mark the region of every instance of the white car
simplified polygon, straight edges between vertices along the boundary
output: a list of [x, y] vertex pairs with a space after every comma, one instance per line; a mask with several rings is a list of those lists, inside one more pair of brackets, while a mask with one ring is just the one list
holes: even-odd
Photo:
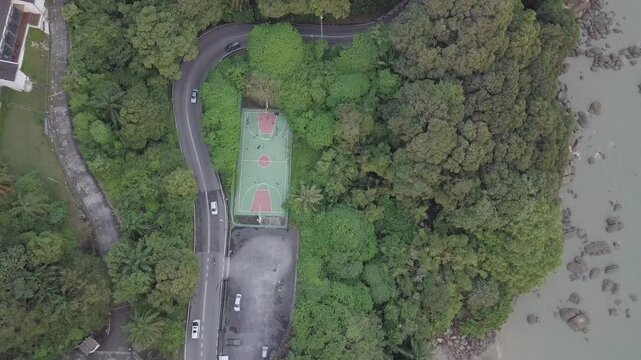
[[268, 354], [269, 350], [267, 346], [263, 346], [261, 349], [261, 360], [264, 360], [268, 358]]
[[239, 312], [241, 307], [242, 294], [236, 294], [234, 305], [234, 311]]
[[198, 94], [198, 90], [197, 89], [193, 89], [191, 93], [190, 103], [196, 103], [197, 101]]
[[212, 215], [216, 215], [218, 214], [217, 201], [213, 201], [211, 202], [210, 203], [210, 210]]
[[200, 320], [193, 320], [192, 324], [191, 337], [193, 339], [197, 339], [199, 338], [200, 328]]

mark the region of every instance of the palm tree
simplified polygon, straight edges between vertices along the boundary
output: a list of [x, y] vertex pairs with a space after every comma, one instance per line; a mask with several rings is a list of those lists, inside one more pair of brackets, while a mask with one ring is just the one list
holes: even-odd
[[15, 217], [18, 217], [22, 215], [34, 216], [38, 216], [46, 214], [49, 210], [50, 206], [47, 202], [47, 198], [44, 194], [34, 193], [29, 192], [24, 195], [19, 192], [17, 200], [13, 204], [13, 208], [10, 210], [10, 214]]
[[120, 128], [120, 115], [119, 113], [122, 106], [121, 102], [125, 94], [122, 90], [114, 93], [102, 93], [100, 94], [90, 102], [90, 105], [100, 110], [102, 110], [111, 123], [113, 128], [116, 130]]
[[318, 206], [324, 198], [322, 194], [320, 189], [315, 186], [317, 185], [306, 186], [302, 181], [299, 189], [293, 196], [293, 200], [296, 205], [304, 212], [315, 212]]
[[1, 198], [5, 197], [14, 192], [14, 178], [1, 169], [0, 170], [0, 198]]
[[122, 217], [122, 227], [124, 232], [132, 239], [136, 239], [141, 237], [147, 232], [153, 228], [146, 221], [145, 216], [141, 213], [125, 212]]
[[144, 241], [138, 241], [132, 251], [128, 253], [122, 270], [122, 274], [133, 274], [140, 271], [148, 273], [152, 273], [151, 262], [151, 248], [145, 246]]
[[150, 310], [146, 310], [140, 313], [135, 313], [133, 320], [123, 327], [125, 331], [129, 334], [129, 340], [137, 350], [144, 350], [153, 344], [158, 339], [162, 332], [164, 324], [163, 320], [159, 318], [159, 313]]
[[422, 341], [417, 343], [414, 338], [410, 338], [410, 349], [398, 349], [398, 352], [406, 358], [412, 360], [427, 360], [431, 359], [431, 352], [429, 347], [426, 342]]

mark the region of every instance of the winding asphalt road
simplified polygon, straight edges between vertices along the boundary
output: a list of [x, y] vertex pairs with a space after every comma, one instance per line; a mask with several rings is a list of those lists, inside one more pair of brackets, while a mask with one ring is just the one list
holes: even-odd
[[[186, 334], [184, 359], [189, 360], [203, 359], [212, 360], [217, 359], [219, 343], [219, 329], [221, 329], [221, 309], [223, 294], [223, 280], [228, 276], [229, 268], [228, 240], [229, 222], [226, 198], [221, 185], [220, 179], [212, 166], [209, 150], [203, 141], [200, 119], [202, 114], [200, 102], [193, 104], [189, 102], [192, 89], [199, 89], [209, 73], [227, 54], [224, 49], [225, 45], [237, 40], [244, 49], [253, 24], [229, 24], [210, 29], [201, 35], [198, 41], [198, 55], [194, 60], [181, 64], [182, 77], [173, 84], [172, 97], [174, 114], [181, 150], [186, 162], [193, 172], [199, 189], [195, 207], [194, 232], [194, 250], [198, 258], [200, 267], [200, 276], [195, 294], [190, 304]], [[331, 44], [349, 44], [355, 34], [368, 28], [375, 24], [392, 18], [407, 4], [406, 0], [385, 16], [374, 22], [356, 25], [323, 26], [323, 38]], [[294, 25], [306, 41], [316, 40], [321, 37], [321, 27], [316, 25]], [[195, 319], [200, 319], [201, 323], [200, 335], [198, 339], [191, 339], [191, 322]], [[210, 215], [209, 203], [217, 200], [219, 211], [218, 215]]]

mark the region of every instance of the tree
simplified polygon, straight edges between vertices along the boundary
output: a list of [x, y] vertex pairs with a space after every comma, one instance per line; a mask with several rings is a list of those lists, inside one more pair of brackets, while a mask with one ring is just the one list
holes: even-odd
[[134, 312], [134, 316], [132, 320], [124, 326], [125, 331], [127, 332], [129, 341], [140, 351], [145, 350], [157, 343], [162, 332], [164, 324], [164, 322], [160, 317], [159, 313], [149, 310], [139, 312]]
[[14, 178], [8, 174], [5, 166], [0, 166], [0, 198], [6, 197], [15, 191], [14, 184]]
[[37, 265], [46, 265], [55, 263], [61, 260], [63, 253], [63, 245], [65, 241], [61, 235], [48, 232], [44, 232], [31, 238], [28, 243], [28, 248], [31, 253], [33, 262]]
[[138, 52], [145, 67], [149, 68], [153, 67], [157, 69], [160, 75], [173, 80], [178, 78], [180, 74], [179, 65], [180, 60], [188, 61], [194, 59], [197, 53], [195, 42], [197, 29], [187, 26], [168, 9], [151, 5], [143, 7], [134, 17], [135, 25], [129, 28], [129, 35], [131, 42]]
[[303, 59], [303, 45], [301, 36], [298, 33], [290, 24], [282, 23], [274, 25], [258, 25], [253, 28], [249, 36], [248, 43], [248, 53], [250, 66], [260, 73], [280, 77], [290, 74], [300, 65]]
[[28, 192], [30, 193], [18, 193], [17, 199], [12, 204], [13, 208], [11, 209], [10, 214], [15, 217], [38, 217], [46, 214], [49, 209], [48, 199], [46, 195], [39, 193]]
[[120, 129], [120, 110], [122, 106], [121, 102], [126, 92], [120, 91], [109, 93], [100, 93], [89, 103], [94, 107], [102, 112], [111, 123], [113, 129]]
[[301, 182], [298, 190], [294, 193], [292, 198], [295, 208], [305, 213], [313, 212], [317, 212], [317, 206], [323, 201], [323, 196], [321, 190], [314, 185], [313, 184], [308, 186]]
[[412, 360], [431, 360], [431, 350], [426, 342], [415, 342], [414, 338], [410, 338], [410, 345], [408, 349], [399, 348], [398, 351], [404, 358]]
[[390, 35], [393, 45], [401, 55], [394, 67], [400, 73], [413, 80], [420, 79], [441, 77], [445, 75], [466, 76], [476, 71], [484, 71], [495, 61], [498, 51], [506, 45], [506, 29], [511, 19], [514, 1], [495, 0], [483, 1], [432, 1], [424, 0], [410, 5], [408, 9], [395, 19], [391, 28]]
[[119, 115], [122, 128], [121, 137], [125, 145], [133, 149], [143, 149], [149, 141], [157, 141], [166, 131], [165, 127], [171, 118], [167, 99], [163, 96], [159, 96], [150, 92], [148, 88], [141, 84], [136, 84], [129, 89], [123, 100], [123, 104], [120, 110]]

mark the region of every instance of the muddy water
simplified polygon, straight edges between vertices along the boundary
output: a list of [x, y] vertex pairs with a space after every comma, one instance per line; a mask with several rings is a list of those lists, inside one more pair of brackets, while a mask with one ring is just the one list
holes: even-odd
[[[632, 67], [627, 61], [622, 71], [602, 70], [595, 73], [590, 71], [591, 59], [581, 57], [568, 59], [571, 69], [561, 79], [568, 87], [574, 111], [587, 110], [592, 101], [598, 100], [603, 104], [601, 116], [592, 116], [590, 127], [582, 131], [583, 136], [577, 149], [582, 157], [576, 161], [576, 178], [573, 183], [562, 187], [563, 207], [571, 207], [573, 214], [573, 224], [587, 230], [590, 241], [605, 240], [609, 242], [617, 241], [623, 244], [611, 254], [595, 257], [585, 257], [590, 268], [597, 266], [602, 269], [609, 264], [619, 264], [619, 271], [591, 280], [571, 282], [565, 264], [578, 254], [583, 245], [577, 237], [566, 240], [563, 264], [543, 285], [530, 294], [525, 295], [516, 300], [513, 313], [499, 335], [496, 353], [486, 354], [486, 359], [527, 360], [641, 360], [641, 302], [633, 302], [628, 294], [641, 295], [641, 97], [637, 86], [641, 81], [641, 64]], [[611, 0], [604, 10], [616, 12], [616, 19], [622, 26], [624, 34], [613, 34], [606, 40], [591, 42], [596, 46], [604, 46], [607, 41], [613, 51], [641, 42], [641, 0]], [[573, 291], [584, 299], [577, 307], [587, 312], [591, 319], [588, 334], [576, 333], [553, 314], [558, 307], [573, 306], [566, 300]], [[606, 218], [615, 214], [608, 201], [617, 201], [623, 204], [623, 209], [618, 213], [626, 229], [609, 235], [604, 228]], [[605, 277], [620, 283], [621, 288], [617, 296], [601, 292], [601, 283]], [[606, 155], [606, 159], [597, 159], [592, 166], [586, 160], [600, 150]], [[538, 314], [541, 323], [533, 325], [526, 324], [527, 314]], [[608, 308], [617, 308], [618, 316], [609, 316]], [[569, 188], [579, 196], [575, 199], [568, 192]], [[625, 316], [625, 310], [630, 308], [630, 319]], [[614, 303], [617, 299], [623, 301], [619, 307]]]

